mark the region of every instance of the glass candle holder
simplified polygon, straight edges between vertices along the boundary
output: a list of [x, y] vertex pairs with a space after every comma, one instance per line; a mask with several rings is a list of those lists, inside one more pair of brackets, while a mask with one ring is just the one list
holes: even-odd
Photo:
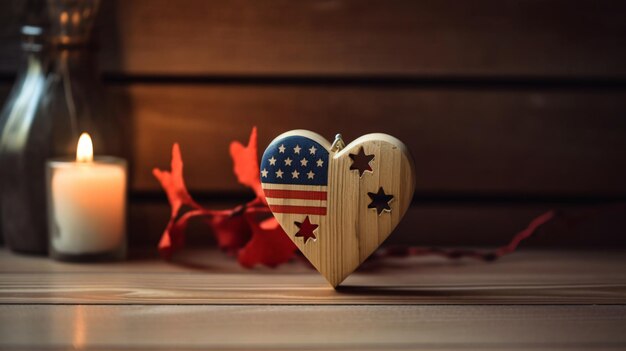
[[97, 157], [91, 160], [52, 159], [47, 162], [47, 186], [49, 230], [49, 254], [55, 259], [67, 261], [89, 261], [120, 260], [126, 257], [126, 205], [127, 165], [124, 159], [113, 157]]
[[95, 151], [96, 155], [128, 156], [126, 127], [128, 122], [123, 114], [110, 111], [111, 101], [102, 87], [97, 69], [95, 47], [90, 35], [98, 10], [99, 0], [27, 0], [27, 18], [22, 28], [24, 63], [7, 104], [0, 114], [0, 227], [9, 248], [18, 252], [37, 254], [48, 254], [49, 243], [48, 212], [46, 194], [46, 161], [52, 158], [71, 156], [75, 151], [76, 142], [82, 131], [88, 131], [97, 142]]

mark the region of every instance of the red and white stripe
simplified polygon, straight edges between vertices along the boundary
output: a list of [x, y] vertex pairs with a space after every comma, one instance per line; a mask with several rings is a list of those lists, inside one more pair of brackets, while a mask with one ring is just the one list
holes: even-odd
[[326, 215], [327, 207], [327, 186], [309, 185], [299, 185], [281, 184], [263, 183], [262, 185], [269, 206], [274, 213], [302, 214], [305, 215]]

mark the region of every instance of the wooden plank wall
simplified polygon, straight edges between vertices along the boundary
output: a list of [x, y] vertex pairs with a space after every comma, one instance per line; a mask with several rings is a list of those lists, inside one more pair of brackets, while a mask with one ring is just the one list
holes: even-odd
[[[288, 1], [121, 0], [104, 2], [98, 28], [103, 79], [132, 132], [132, 193], [131, 232], [135, 243], [155, 243], [167, 218], [167, 204], [150, 172], [153, 167], [168, 167], [171, 143], [181, 142], [189, 188], [202, 200], [218, 206], [239, 201], [250, 195], [233, 178], [227, 148], [231, 139], [246, 140], [252, 126], [258, 126], [261, 147], [283, 131], [295, 128], [310, 128], [330, 138], [340, 131], [348, 141], [364, 133], [378, 131], [393, 134], [407, 143], [417, 162], [418, 179], [414, 205], [392, 241], [399, 243], [478, 245], [502, 243], [537, 215], [550, 208], [563, 209], [567, 218], [591, 218], [565, 230], [547, 230], [536, 243], [562, 245], [624, 245], [626, 180], [626, 3], [619, 1], [507, 0], [379, 1], [337, 0]], [[23, 0], [0, 3], [0, 83], [9, 86], [19, 58], [15, 21]]]

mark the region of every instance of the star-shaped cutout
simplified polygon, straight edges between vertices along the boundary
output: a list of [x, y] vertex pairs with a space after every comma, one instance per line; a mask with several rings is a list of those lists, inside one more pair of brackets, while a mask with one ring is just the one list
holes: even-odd
[[296, 147], [294, 147], [294, 152], [295, 154], [299, 154], [301, 149], [302, 148], [298, 146], [300, 145], [296, 145]]
[[298, 231], [295, 235], [295, 237], [301, 237], [304, 239], [304, 243], [306, 243], [310, 238], [315, 240], [316, 238], [315, 234], [312, 232], [317, 229], [319, 225], [315, 224], [312, 224], [309, 219], [308, 215], [303, 222], [294, 222], [294, 223], [299, 229]]
[[304, 158], [300, 161], [301, 165], [301, 166], [306, 167], [308, 163], [308, 160], [305, 158]]
[[261, 172], [261, 176], [264, 178], [266, 178], [268, 174], [268, 171], [264, 168]]
[[284, 160], [285, 165], [287, 166], [291, 166], [292, 161], [288, 156], [288, 158]]
[[285, 148], [284, 144], [281, 144], [279, 147], [279, 153], [284, 153], [286, 148]]
[[384, 211], [391, 212], [391, 208], [389, 204], [393, 199], [395, 197], [392, 195], [385, 194], [384, 190], [381, 186], [377, 193], [367, 192], [368, 196], [371, 198], [372, 202], [368, 206], [368, 208], [375, 208], [379, 216]]
[[308, 179], [314, 179], [314, 177], [315, 173], [311, 171], [310, 170], [307, 174]]
[[374, 159], [374, 155], [366, 155], [362, 146], [357, 154], [349, 154], [349, 156], [353, 161], [351, 167], [350, 165], [350, 170], [357, 170], [359, 173], [359, 177], [362, 177], [366, 171], [373, 172], [373, 171], [369, 163]]
[[280, 169], [279, 170], [274, 173], [276, 173], [276, 177], [278, 178], [282, 178], [284, 172]]
[[299, 178], [299, 174], [301, 174], [296, 170], [295, 170], [290, 174], [292, 174], [292, 178], [294, 179], [298, 179]]
[[268, 160], [270, 164], [270, 165], [274, 166], [276, 164], [276, 160], [273, 156], [269, 159]]
[[322, 167], [324, 162], [322, 159], [317, 159], [319, 160], [315, 163], [317, 163], [317, 167]]
[[309, 150], [311, 155], [315, 155], [315, 153], [317, 149], [313, 146], [312, 145], [310, 149], [309, 147]]

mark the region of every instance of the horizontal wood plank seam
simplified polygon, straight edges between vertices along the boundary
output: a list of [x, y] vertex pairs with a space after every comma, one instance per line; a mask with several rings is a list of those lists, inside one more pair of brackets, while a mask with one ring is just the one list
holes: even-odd
[[575, 306], [584, 307], [602, 306], [605, 307], [621, 307], [626, 306], [626, 303], [604, 303], [600, 302], [586, 303], [507, 303], [473, 303], [469, 304], [453, 303], [344, 303], [340, 302], [336, 303], [260, 303], [256, 302], [252, 303], [170, 303], [144, 303], [114, 302], [107, 303], [97, 302], [87, 302], [81, 301], [76, 303], [60, 302], [0, 302], [0, 306], [4, 305], [11, 306], [70, 306], [82, 305], [97, 306], [201, 306], [212, 306], [235, 307], [244, 306], [267, 307], [273, 306], [278, 307], [287, 307], [291, 306], [295, 307], [310, 306], [341, 307], [396, 307], [400, 306], [421, 307], [517, 307], [524, 306], [547, 307]]
[[236, 85], [276, 85], [280, 86], [289, 85], [312, 86], [362, 86], [366, 87], [375, 86], [391, 88], [395, 87], [438, 88], [460, 88], [504, 90], [511, 89], [539, 90], [550, 89], [565, 89], [626, 90], [626, 77], [617, 76], [611, 79], [588, 77], [560, 77], [538, 76], [534, 77], [514, 76], [415, 76], [408, 75], [388, 76], [342, 76], [304, 75], [300, 76], [278, 75], [217, 75], [207, 76], [199, 75], [189, 76], [167, 75], [121, 75], [105, 74], [103, 78], [106, 83], [118, 83], [189, 84]]
[[[105, 84], [121, 85], [134, 84], [188, 84], [211, 85], [258, 85], [283, 86], [287, 85], [300, 86], [374, 87], [391, 88], [405, 88], [409, 87], [431, 89], [464, 89], [505, 90], [603, 90], [616, 91], [626, 90], [626, 77], [619, 76], [609, 79], [602, 77], [568, 77], [532, 76], [413, 76], [326, 76], [304, 75], [300, 76], [240, 75], [133, 75], [111, 74], [104, 73], [103, 80]], [[15, 79], [15, 74], [11, 72], [0, 72], [0, 83], [12, 84]]]

